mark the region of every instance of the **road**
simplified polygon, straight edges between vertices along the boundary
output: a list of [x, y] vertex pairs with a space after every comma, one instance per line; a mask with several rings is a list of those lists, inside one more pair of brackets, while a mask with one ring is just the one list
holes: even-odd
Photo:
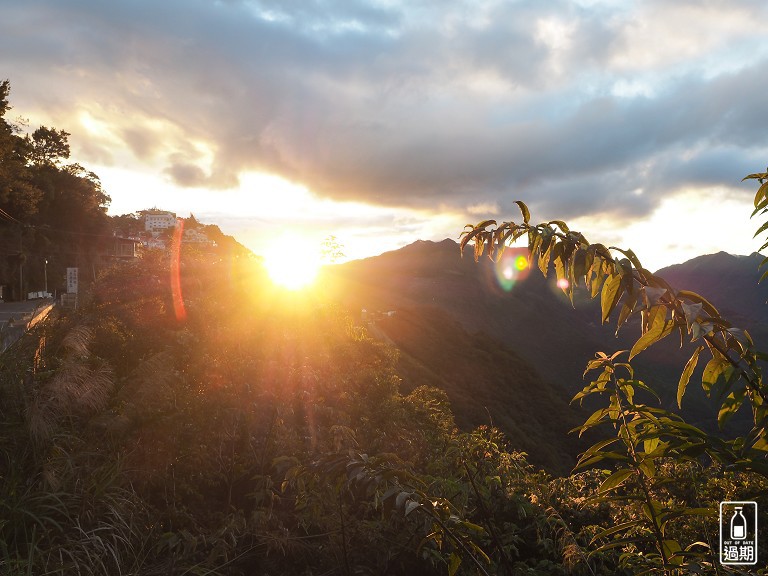
[[50, 310], [53, 306], [54, 301], [51, 299], [40, 299], [20, 302], [4, 302], [0, 303], [0, 351], [5, 349], [17, 339], [19, 338], [28, 325], [33, 324], [43, 318]]

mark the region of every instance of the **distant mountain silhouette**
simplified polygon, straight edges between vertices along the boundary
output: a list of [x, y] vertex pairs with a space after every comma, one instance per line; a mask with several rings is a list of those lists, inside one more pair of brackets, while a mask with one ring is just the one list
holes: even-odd
[[[629, 348], [637, 336], [638, 324], [629, 323], [615, 336], [615, 318], [601, 326], [598, 303], [579, 293], [573, 307], [552, 279], [545, 279], [538, 269], [520, 272], [511, 260], [498, 266], [485, 256], [477, 264], [470, 253], [461, 258], [458, 243], [448, 239], [440, 242], [418, 241], [396, 251], [334, 267], [328, 274], [340, 298], [357, 315], [364, 309], [378, 332], [401, 350], [405, 388], [425, 383], [446, 389], [460, 425], [471, 426], [488, 422], [489, 418], [508, 433], [516, 445], [530, 452], [533, 460], [553, 468], [571, 463], [579, 444], [565, 432], [584, 418], [584, 410], [567, 403], [584, 384], [582, 373], [587, 362], [598, 351], [612, 352]], [[702, 256], [657, 272], [677, 289], [694, 290], [709, 299], [734, 325], [748, 328], [757, 342], [768, 342], [768, 283], [758, 285], [760, 255], [736, 256], [722, 253]], [[661, 392], [665, 408], [676, 409], [675, 393], [680, 373], [691, 351], [687, 343], [682, 352], [672, 338], [640, 354], [633, 363], [639, 376]], [[693, 388], [683, 403], [687, 420], [714, 430], [714, 412], [710, 401]], [[393, 309], [395, 316], [375, 316]]]
[[767, 338], [758, 338], [757, 334], [768, 336], [768, 281], [758, 283], [761, 273], [757, 268], [764, 257], [757, 253], [746, 256], [735, 256], [722, 251], [715, 254], [700, 256], [686, 262], [665, 268], [656, 273], [673, 285], [697, 292], [711, 301], [722, 315], [735, 325], [750, 330], [757, 343], [764, 341], [768, 347]]

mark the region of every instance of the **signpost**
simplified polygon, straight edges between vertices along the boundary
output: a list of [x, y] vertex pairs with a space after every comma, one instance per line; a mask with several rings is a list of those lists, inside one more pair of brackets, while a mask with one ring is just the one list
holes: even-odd
[[78, 294], [78, 268], [74, 267], [75, 268], [71, 267], [67, 269], [67, 293], [72, 294]]
[[67, 287], [67, 294], [62, 295], [62, 304], [68, 307], [77, 307], [78, 279], [78, 267], [68, 267], [66, 275]]

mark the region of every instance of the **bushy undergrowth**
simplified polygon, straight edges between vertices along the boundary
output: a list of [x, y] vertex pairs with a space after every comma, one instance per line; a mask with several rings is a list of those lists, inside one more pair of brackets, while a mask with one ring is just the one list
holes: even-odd
[[[0, 395], [0, 572], [4, 574], [347, 574], [619, 574], [639, 571], [627, 555], [641, 558], [653, 551], [640, 541], [595, 552], [594, 536], [641, 513], [632, 499], [594, 499], [609, 472], [593, 469], [557, 479], [535, 469], [492, 427], [458, 431], [444, 392], [423, 386], [406, 395], [399, 393], [395, 351], [372, 339], [344, 313], [313, 292], [297, 297], [274, 291], [249, 262], [208, 261], [204, 254], [188, 254], [183, 259], [181, 292], [172, 293], [168, 265], [160, 256], [109, 270], [100, 279], [86, 305], [37, 327], [2, 356]], [[703, 508], [738, 493], [766, 494], [765, 480], [748, 474], [735, 475], [691, 462], [666, 461], [660, 464], [671, 483], [657, 487], [657, 498]], [[717, 532], [714, 520], [700, 517], [693, 523], [681, 519], [668, 525], [669, 536], [681, 541], [705, 540]]]

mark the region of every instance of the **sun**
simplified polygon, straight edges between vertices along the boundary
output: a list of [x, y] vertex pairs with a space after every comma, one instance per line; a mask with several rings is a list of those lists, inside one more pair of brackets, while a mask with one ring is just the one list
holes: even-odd
[[[292, 238], [277, 243], [265, 256], [264, 265], [271, 280], [276, 284], [289, 290], [299, 290], [312, 284], [315, 280], [321, 265], [321, 257], [318, 250], [314, 249], [309, 243], [297, 242], [296, 238]], [[287, 245], [291, 249], [286, 249]]]

